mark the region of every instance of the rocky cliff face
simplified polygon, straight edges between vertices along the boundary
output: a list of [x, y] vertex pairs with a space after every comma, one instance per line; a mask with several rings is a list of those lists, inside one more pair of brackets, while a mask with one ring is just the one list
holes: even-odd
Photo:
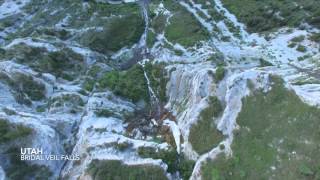
[[[319, 141], [320, 93], [319, 56], [318, 3], [314, 0], [303, 3], [299, 1], [257, 2], [252, 0], [174, 1], [74, 1], [0, 0], [0, 175], [0, 179], [184, 179], [313, 179], [320, 178], [318, 147]], [[20, 161], [20, 147], [42, 148], [46, 155], [78, 155], [79, 159]], [[252, 11], [257, 11], [256, 20], [246, 14]], [[288, 12], [284, 6], [300, 10]]]

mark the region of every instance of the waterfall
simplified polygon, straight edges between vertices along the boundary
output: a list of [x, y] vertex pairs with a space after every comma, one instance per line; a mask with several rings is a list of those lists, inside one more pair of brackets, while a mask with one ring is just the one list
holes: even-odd
[[155, 108], [156, 112], [155, 117], [158, 118], [160, 117], [160, 104], [159, 100], [156, 95], [156, 94], [152, 88], [149, 77], [148, 76], [145, 70], [145, 63], [146, 63], [150, 60], [145, 56], [148, 54], [147, 41], [148, 32], [149, 22], [148, 9], [147, 11], [148, 3], [149, 3], [148, 0], [141, 0], [140, 3], [140, 5], [142, 9], [142, 13], [144, 17], [145, 25], [144, 33], [143, 34], [139, 42], [138, 47], [140, 50], [141, 48], [141, 54], [144, 59], [142, 61], [138, 62], [142, 67], [144, 72], [144, 76], [147, 82], [148, 90], [150, 97], [150, 101], [152, 106]]
[[153, 105], [156, 111], [155, 117], [158, 118], [160, 117], [160, 102], [156, 95], [156, 94], [151, 85], [150, 80], [145, 70], [145, 62], [146, 64], [149, 60], [147, 59], [145, 59], [142, 61], [138, 63], [142, 66], [144, 72], [144, 76], [147, 82], [148, 90], [150, 96], [150, 100], [152, 107]]
[[145, 24], [144, 32], [139, 42], [138, 47], [142, 49], [142, 50], [141, 54], [146, 55], [144, 54], [148, 53], [148, 49], [146, 44], [148, 33], [149, 21], [148, 10], [147, 12], [148, 2], [146, 0], [142, 0], [141, 2], [140, 0], [140, 5], [142, 9], [142, 13], [144, 18]]

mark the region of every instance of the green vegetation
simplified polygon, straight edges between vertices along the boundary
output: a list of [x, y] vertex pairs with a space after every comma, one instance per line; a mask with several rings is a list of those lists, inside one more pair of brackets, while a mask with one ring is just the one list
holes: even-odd
[[298, 45], [297, 49], [296, 50], [300, 52], [306, 52], [307, 51], [306, 47], [302, 45]]
[[14, 16], [10, 16], [8, 17], [2, 18], [0, 22], [0, 29], [1, 31], [5, 29], [6, 28], [10, 27], [14, 25], [16, 21], [18, 21], [19, 18]]
[[67, 80], [72, 80], [76, 78], [80, 73], [84, 73], [84, 61], [81, 55], [76, 53], [68, 48], [64, 48], [59, 51], [49, 52], [43, 48], [31, 47], [25, 44], [21, 43], [6, 51], [5, 57], [8, 59], [14, 59], [18, 63], [27, 65], [36, 71], [44, 73], [50, 73], [58, 77], [63, 78]]
[[309, 40], [320, 43], [320, 33], [313, 33], [309, 38]]
[[4, 58], [6, 51], [5, 49], [1, 48], [0, 49], [0, 60]]
[[240, 21], [246, 24], [249, 32], [263, 32], [272, 30], [277, 29], [284, 26], [295, 27], [299, 26], [303, 22], [307, 22], [312, 25], [316, 27], [320, 27], [320, 20], [319, 16], [320, 12], [320, 5], [317, 0], [282, 0], [272, 1], [250, 0], [222, 0], [222, 1], [226, 8], [238, 17]]
[[[222, 176], [225, 175], [223, 174], [228, 172], [228, 167], [231, 166], [232, 168], [233, 163], [237, 163], [235, 159], [228, 159], [228, 161], [227, 161], [225, 156], [221, 154], [217, 156], [214, 161], [211, 160], [207, 160], [209, 161], [203, 163], [201, 167], [201, 178], [204, 180], [222, 180], [227, 179], [229, 178]], [[234, 177], [238, 177], [235, 179], [239, 179], [244, 178], [244, 176], [243, 172], [241, 175], [240, 173], [233, 176]]]
[[270, 77], [274, 83], [271, 90], [266, 93], [261, 90], [254, 91], [250, 96], [243, 99], [243, 107], [237, 119], [240, 129], [235, 131], [234, 141], [232, 145], [233, 155], [231, 158], [219, 157], [215, 160], [205, 165], [202, 170], [204, 179], [211, 179], [218, 174], [221, 179], [244, 179], [248, 180], [255, 179], [268, 179], [272, 177], [275, 179], [320, 179], [320, 155], [318, 152], [320, 140], [319, 122], [320, 112], [318, 108], [310, 106], [302, 102], [297, 95], [285, 88], [282, 80], [276, 77]]
[[109, 117], [114, 115], [114, 112], [107, 109], [98, 109], [100, 110], [96, 110], [95, 113], [98, 117]]
[[147, 37], [147, 41], [146, 44], [147, 42], [147, 47], [150, 48], [152, 48], [156, 41], [157, 41], [156, 36], [156, 34], [149, 30], [148, 33]]
[[85, 104], [85, 103], [79, 95], [75, 94], [64, 94], [59, 96], [51, 98], [48, 103], [49, 106], [52, 107], [66, 107], [71, 108], [71, 112], [74, 113], [75, 113], [82, 108]]
[[210, 150], [214, 147], [218, 145], [218, 143], [222, 141], [223, 137], [222, 133], [218, 130], [217, 130], [214, 118], [219, 116], [223, 110], [223, 108], [218, 98], [213, 96], [209, 98], [209, 106], [203, 110], [202, 110], [200, 114], [199, 119], [196, 124], [195, 124], [191, 127], [189, 136], [189, 140], [193, 148], [198, 154], [202, 154], [209, 151]]
[[241, 37], [240, 32], [240, 27], [236, 26], [235, 26], [233, 22], [226, 18], [225, 17], [224, 22], [228, 28], [230, 32], [231, 32], [235, 35], [234, 36], [239, 38]]
[[151, 165], [126, 165], [121, 162], [122, 161], [115, 160], [101, 161], [97, 160], [93, 160], [90, 164], [88, 170], [87, 170], [94, 180], [107, 180], [120, 179], [141, 180], [163, 180], [167, 179], [167, 178], [163, 169], [157, 166]]
[[171, 173], [179, 172], [183, 179], [189, 179], [192, 173], [195, 162], [191, 160], [186, 159], [184, 156], [179, 156], [179, 154], [173, 149], [167, 150], [162, 150], [156, 151], [154, 148], [150, 147], [139, 147], [138, 152], [138, 153], [141, 157], [146, 158], [160, 159], [165, 162], [168, 166], [168, 170], [167, 171]]
[[[100, 3], [90, 0], [85, 8], [82, 0], [66, 0], [64, 1], [36, 2], [34, 1], [30, 3], [25, 7], [26, 11], [33, 15], [30, 20], [26, 21], [18, 31], [9, 35], [8, 39], [13, 39], [17, 37], [32, 37], [44, 39], [48, 39], [59, 38], [63, 40], [70, 39], [75, 40], [89, 47], [93, 50], [103, 53], [110, 53], [116, 51], [125, 46], [129, 46], [137, 42], [143, 33], [144, 27], [144, 22], [138, 3], [126, 3], [118, 4]], [[61, 30], [55, 26], [58, 24], [67, 29], [81, 29], [84, 31], [71, 33], [66, 30]], [[39, 26], [40, 23], [42, 28], [34, 28]], [[17, 22], [17, 20], [9, 22]]]
[[288, 47], [293, 48], [297, 46], [297, 43], [290, 43], [289, 42]]
[[301, 78], [297, 79], [294, 83], [291, 84], [295, 85], [299, 85], [312, 84], [320, 84], [320, 80], [312, 77], [313, 78]]
[[40, 113], [43, 112], [45, 112], [47, 108], [47, 106], [45, 105], [41, 105], [36, 107], [36, 111]]
[[66, 40], [71, 36], [67, 30], [63, 29], [55, 29], [49, 28], [46, 28], [42, 29], [36, 29], [36, 32], [38, 36], [42, 35], [43, 34], [47, 36], [50, 36], [61, 39], [62, 40]]
[[5, 83], [12, 88], [12, 91], [15, 98], [18, 103], [22, 104], [31, 105], [31, 101], [30, 100], [38, 101], [43, 99], [44, 97], [45, 99], [45, 86], [41, 83], [37, 81], [31, 76], [20, 73], [16, 73], [13, 77], [9, 77], [7, 74], [3, 73], [0, 72], [0, 81], [4, 83]]
[[298, 57], [298, 61], [302, 61], [311, 57], [311, 55], [309, 54], [308, 54]]
[[[40, 28], [36, 28], [40, 22], [41, 26], [40, 31], [47, 29], [49, 29], [56, 32], [59, 28], [51, 29], [60, 22], [60, 25], [69, 29], [91, 28], [107, 26], [110, 22], [108, 18], [112, 16], [117, 17], [123, 16], [124, 17], [129, 17], [133, 15], [140, 15], [140, 9], [138, 3], [126, 3], [118, 4], [100, 3], [91, 0], [87, 2], [90, 4], [84, 8], [83, 4], [83, 0], [67, 0], [63, 1], [51, 1], [47, 2], [41, 1], [32, 1], [24, 8], [28, 13], [33, 14], [32, 18], [24, 23], [23, 27], [19, 28], [18, 32], [14, 33], [10, 38], [20, 37], [35, 36], [41, 36], [45, 33], [42, 32], [38, 33]], [[69, 33], [65, 36], [65, 32], [57, 32], [58, 38], [64, 37], [61, 39], [72, 37], [79, 37], [78, 33]], [[68, 21], [61, 24], [66, 17]], [[11, 22], [17, 22], [17, 20]], [[59, 36], [62, 34], [64, 36]]]
[[99, 76], [98, 75], [102, 69], [101, 67], [97, 65], [93, 65], [88, 71], [88, 75], [95, 78]]
[[115, 52], [126, 46], [132, 46], [133, 44], [138, 42], [144, 30], [144, 23], [143, 19], [140, 14], [130, 14], [132, 15], [119, 18], [112, 18], [108, 24], [103, 27], [103, 31], [99, 31], [93, 30], [89, 31], [82, 36], [80, 42], [86, 46], [90, 47], [91, 49], [101, 53], [108, 54]]
[[214, 75], [214, 76], [216, 83], [220, 82], [224, 77], [226, 73], [226, 71], [224, 67], [222, 66], [218, 66]]
[[299, 36], [298, 36], [291, 39], [291, 41], [297, 43], [302, 42], [305, 38], [305, 36], [303, 35]]
[[42, 165], [30, 164], [29, 164], [25, 161], [21, 161], [20, 158], [20, 149], [16, 148], [11, 148], [5, 153], [9, 155], [10, 165], [6, 168], [4, 169], [6, 173], [6, 177], [9, 179], [14, 180], [26, 180], [33, 179], [37, 180], [44, 179], [48, 179], [52, 176], [52, 172], [50, 171], [48, 167]]
[[138, 4], [136, 3], [130, 3], [116, 4], [106, 3], [102, 2], [102, 3], [97, 2], [94, 0], [90, 0], [90, 9], [88, 9], [89, 13], [99, 13], [100, 16], [105, 17], [105, 16], [109, 17], [113, 15], [115, 16], [124, 15], [128, 16], [134, 14], [139, 14], [140, 12], [140, 8]]
[[151, 26], [155, 31], [157, 33], [162, 33], [164, 31], [166, 24], [167, 16], [163, 14], [159, 14], [159, 15], [154, 17], [151, 22]]
[[267, 61], [262, 58], [259, 59], [260, 65], [261, 67], [272, 66], [273, 66], [273, 64]]
[[314, 173], [309, 167], [304, 164], [302, 164], [301, 166], [300, 164], [299, 171], [300, 173], [306, 176], [312, 176]]
[[124, 142], [120, 143], [119, 142], [115, 144], [115, 148], [120, 151], [124, 151], [132, 146], [132, 144], [128, 142]]
[[31, 134], [32, 133], [32, 129], [19, 124], [12, 124], [8, 122], [8, 121], [4, 119], [0, 119], [0, 144], [4, 143], [18, 139], [22, 137], [25, 137]]
[[157, 96], [161, 102], [165, 102], [167, 101], [166, 92], [166, 86], [168, 81], [168, 77], [167, 73], [165, 69], [166, 64], [164, 63], [159, 63], [151, 64], [153, 63], [148, 63], [145, 65], [145, 69], [149, 78], [151, 85], [153, 88]]
[[98, 80], [100, 89], [101, 88], [109, 88], [117, 95], [129, 98], [130, 99], [134, 102], [136, 102], [140, 100], [145, 100], [143, 101], [149, 102], [149, 99], [147, 83], [144, 74], [142, 67], [139, 65], [135, 65], [126, 71], [113, 71], [105, 73], [102, 77]]
[[5, 107], [1, 109], [3, 110], [2, 111], [6, 113], [6, 115], [12, 116], [10, 115], [16, 115], [17, 114], [16, 111], [13, 110]]
[[15, 84], [15, 88], [17, 88], [16, 90], [22, 93], [23, 93], [27, 94], [30, 99], [33, 100], [37, 101], [42, 99], [45, 98], [45, 85], [41, 84], [43, 83], [38, 82], [31, 76], [17, 73], [15, 79], [14, 77]]
[[75, 53], [70, 49], [63, 49], [63, 50], [56, 52], [51, 52], [37, 63], [40, 63], [34, 66], [32, 64], [31, 67], [33, 67], [41, 72], [48, 72], [53, 74], [57, 76], [57, 77], [61, 77], [67, 80], [72, 80], [77, 77], [79, 73], [83, 72], [84, 66], [84, 61], [81, 55]]
[[176, 5], [174, 9], [174, 15], [169, 19], [170, 23], [165, 29], [165, 35], [170, 42], [174, 43], [178, 43], [182, 45], [182, 46], [189, 47], [199, 43], [200, 41], [204, 41], [209, 39], [209, 34], [193, 16], [192, 14], [191, 14], [185, 9], [179, 5]]
[[91, 92], [93, 89], [95, 85], [96, 81], [92, 78], [85, 78], [85, 80], [82, 85], [83, 88], [87, 91]]

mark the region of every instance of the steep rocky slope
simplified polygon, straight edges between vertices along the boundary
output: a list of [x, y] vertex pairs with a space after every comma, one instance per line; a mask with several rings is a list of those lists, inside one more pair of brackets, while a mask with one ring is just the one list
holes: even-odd
[[[319, 63], [320, 53], [318, 16], [320, 11], [316, 0], [310, 0], [304, 3], [298, 0], [291, 1], [215, 0], [183, 1], [163, 0], [147, 1], [49, 0], [45, 1], [31, 0], [0, 0], [0, 179], [196, 179], [316, 179], [320, 177], [318, 148], [319, 150], [320, 84]], [[20, 147], [42, 148], [46, 154], [61, 155], [79, 155], [79, 160], [40, 161], [20, 161]], [[249, 16], [256, 11], [258, 16]], [[290, 13], [285, 7], [293, 9]]]

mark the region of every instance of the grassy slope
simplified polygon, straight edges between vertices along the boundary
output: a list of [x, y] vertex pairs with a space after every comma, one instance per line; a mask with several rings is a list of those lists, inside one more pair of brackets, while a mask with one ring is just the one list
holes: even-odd
[[174, 149], [164, 150], [160, 150], [156, 151], [154, 148], [146, 147], [139, 147], [138, 152], [138, 153], [141, 157], [146, 158], [160, 159], [168, 165], [168, 167], [167, 172], [171, 173], [175, 173], [179, 171], [181, 178], [185, 179], [185, 180], [190, 178], [195, 162], [191, 160], [189, 160], [182, 155], [179, 155]]
[[174, 14], [170, 19], [170, 24], [166, 27], [165, 31], [165, 35], [168, 40], [173, 43], [178, 43], [182, 45], [182, 46], [189, 47], [194, 45], [200, 42], [200, 41], [204, 41], [209, 39], [209, 34], [201, 24], [196, 20], [194, 16], [183, 7], [180, 5], [173, 2], [171, 2], [165, 1], [165, 5], [170, 11], [174, 13]]
[[[87, 45], [93, 50], [97, 51], [101, 53], [108, 53], [115, 52], [121, 49], [122, 47], [127, 46], [129, 47], [138, 42], [144, 30], [144, 20], [141, 14], [138, 4], [134, 3], [116, 5], [112, 5], [104, 3], [90, 3], [91, 7], [88, 11], [89, 15], [92, 12], [97, 13], [103, 17], [108, 17], [117, 15], [122, 17], [114, 17], [107, 20], [100, 19], [99, 18], [97, 22], [103, 26], [103, 31], [98, 32], [95, 30], [89, 31], [81, 38], [80, 42], [85, 45]], [[92, 22], [87, 23], [93, 26], [97, 26], [97, 24], [92, 24]]]
[[190, 131], [189, 140], [192, 145], [193, 148], [197, 153], [202, 154], [210, 150], [216, 146], [217, 146], [219, 142], [223, 139], [223, 137], [222, 133], [218, 130], [217, 131], [216, 125], [214, 122], [214, 117], [216, 117], [221, 113], [222, 109], [222, 107], [219, 101], [216, 97], [211, 97], [209, 101], [209, 106], [200, 113], [200, 118], [198, 122], [191, 127]]
[[[116, 5], [104, 3], [98, 3], [94, 1], [90, 1], [88, 6], [84, 8], [83, 1], [79, 0], [68, 0], [64, 1], [53, 1], [46, 3], [38, 1], [34, 1], [24, 8], [28, 13], [34, 14], [30, 20], [25, 22], [22, 28], [19, 28], [17, 32], [10, 34], [7, 39], [11, 40], [18, 37], [49, 38], [59, 38], [62, 40], [69, 40], [67, 39], [77, 40], [81, 44], [87, 46], [91, 49], [106, 54], [112, 53], [120, 49], [125, 46], [130, 46], [139, 41], [144, 29], [144, 20], [138, 4], [134, 3], [118, 4]], [[13, 24], [16, 20], [12, 18], [5, 21], [3, 20], [0, 21], [0, 30], [4, 25], [2, 24]], [[55, 27], [58, 23], [59, 24], [67, 29], [62, 31]], [[89, 28], [79, 33], [72, 32], [72, 30], [79, 30]], [[102, 28], [102, 30], [98, 30], [97, 27]], [[42, 10], [46, 8], [46, 12]]]
[[[234, 14], [238, 17], [240, 21], [246, 24], [249, 31], [252, 32], [258, 32], [269, 31], [280, 27], [287, 26], [297, 26], [303, 22], [307, 22], [319, 28], [320, 26], [320, 3], [316, 0], [275, 0], [271, 1], [251, 0], [222, 0], [223, 4]], [[278, 17], [278, 13], [283, 19]]]
[[94, 160], [90, 165], [88, 171], [91, 176], [96, 180], [107, 180], [120, 179], [141, 180], [163, 180], [167, 179], [163, 170], [159, 167], [151, 165], [133, 165], [131, 166], [123, 164], [119, 161], [115, 160], [106, 161], [102, 161]]
[[320, 110], [314, 107], [304, 104], [293, 92], [289, 91], [282, 85], [282, 81], [273, 77], [275, 83], [271, 91], [267, 93], [263, 93], [262, 91], [258, 91], [243, 100], [243, 108], [237, 119], [237, 123], [240, 125], [241, 129], [235, 132], [235, 139], [232, 145], [233, 153], [233, 158], [227, 159], [221, 156], [214, 162], [210, 162], [202, 168], [205, 179], [210, 179], [214, 176], [219, 177], [218, 179], [268, 179], [271, 177], [274, 179], [313, 179], [320, 178], [320, 157], [319, 153], [320, 135], [320, 123], [319, 125]]

